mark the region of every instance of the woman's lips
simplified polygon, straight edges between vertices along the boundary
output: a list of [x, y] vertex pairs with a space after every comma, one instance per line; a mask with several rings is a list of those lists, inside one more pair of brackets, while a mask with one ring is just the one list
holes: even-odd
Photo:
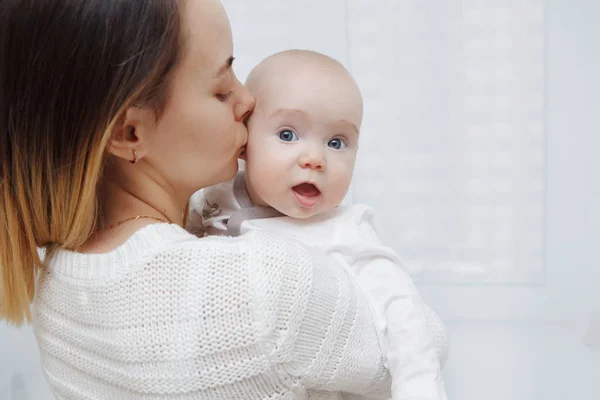
[[315, 185], [311, 183], [303, 183], [293, 187], [292, 190], [297, 199], [302, 206], [307, 207], [312, 207], [316, 205], [320, 201], [321, 197], [321, 193], [319, 189]]

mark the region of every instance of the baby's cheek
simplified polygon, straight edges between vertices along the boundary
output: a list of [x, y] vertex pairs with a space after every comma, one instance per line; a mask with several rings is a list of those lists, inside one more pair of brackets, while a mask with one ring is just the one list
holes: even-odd
[[278, 175], [278, 169], [270, 167], [268, 162], [262, 162], [258, 164], [254, 164], [255, 169], [250, 173], [253, 180], [253, 185], [257, 193], [262, 199], [268, 203], [272, 203], [273, 201], [277, 201], [276, 193], [278, 192], [277, 188], [280, 186], [282, 181]]
[[337, 179], [334, 184], [331, 185], [331, 196], [330, 198], [331, 206], [336, 206], [340, 204], [343, 200], [347, 192], [349, 187], [349, 183], [344, 179]]

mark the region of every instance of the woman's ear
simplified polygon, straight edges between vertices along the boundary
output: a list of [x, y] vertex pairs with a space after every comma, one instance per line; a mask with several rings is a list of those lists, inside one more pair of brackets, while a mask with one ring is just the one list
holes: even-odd
[[108, 152], [118, 158], [132, 162], [136, 162], [143, 158], [147, 153], [147, 145], [148, 139], [155, 124], [154, 112], [148, 109], [139, 107], [130, 107], [120, 122], [116, 124], [108, 144]]

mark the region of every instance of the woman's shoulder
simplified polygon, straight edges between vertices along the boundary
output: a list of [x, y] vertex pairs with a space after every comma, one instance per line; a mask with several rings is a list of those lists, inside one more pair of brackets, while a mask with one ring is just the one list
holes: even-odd
[[[294, 239], [264, 231], [253, 231], [238, 237], [221, 237], [215, 236], [200, 238], [191, 238], [172, 244], [155, 256], [171, 264], [177, 270], [186, 269], [186, 279], [196, 275], [198, 279], [197, 285], [230, 291], [235, 283], [242, 283], [248, 290], [248, 295], [254, 295], [257, 291], [268, 290], [268, 286], [275, 285], [279, 286], [283, 280], [289, 279], [296, 280], [299, 273], [310, 274], [314, 267], [314, 257], [312, 251]], [[225, 284], [215, 286], [217, 281]]]
[[[284, 261], [300, 262], [304, 259], [311, 259], [311, 250], [298, 241], [291, 237], [262, 230], [255, 230], [236, 237], [224, 236], [215, 236], [197, 237], [191, 234], [180, 236], [178, 240], [172, 240], [169, 245], [164, 247], [163, 252], [173, 252], [194, 254], [201, 259], [207, 258], [228, 259], [232, 258], [236, 261], [247, 263], [262, 262], [272, 263]], [[196, 262], [196, 257], [188, 260]]]
[[[304, 330], [326, 329], [330, 320], [317, 320], [308, 327], [306, 321], [307, 310], [315, 310], [326, 299], [316, 298], [321, 291], [315, 292], [315, 271], [319, 270], [311, 251], [298, 242], [275, 234], [263, 231], [253, 231], [238, 237], [208, 237], [182, 241], [170, 246], [154, 258], [169, 264], [166, 269], [147, 264], [147, 274], [159, 274], [162, 290], [181, 292], [177, 305], [187, 320], [202, 319], [203, 345], [209, 349], [239, 348], [249, 345], [262, 356], [270, 360], [268, 368], [275, 368], [285, 361], [293, 361], [296, 357], [293, 344]], [[285, 375], [289, 374], [282, 369], [271, 373]], [[321, 285], [329, 283], [321, 280]]]
[[161, 248], [157, 248], [151, 259], [146, 260], [144, 268], [153, 273], [157, 272], [163, 276], [167, 274], [182, 281], [191, 289], [220, 296], [221, 291], [228, 296], [236, 294], [245, 298], [253, 297], [262, 292], [268, 292], [271, 286], [281, 287], [284, 282], [293, 281], [299, 285], [300, 275], [311, 276], [315, 267], [313, 251], [292, 238], [265, 231], [252, 231], [237, 237], [226, 237], [214, 236], [198, 238], [190, 234], [173, 238]]

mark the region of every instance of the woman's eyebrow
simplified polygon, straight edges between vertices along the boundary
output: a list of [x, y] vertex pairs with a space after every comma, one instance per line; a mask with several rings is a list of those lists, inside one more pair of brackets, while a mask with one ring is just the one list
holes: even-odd
[[228, 71], [232, 66], [233, 62], [235, 58], [232, 56], [227, 59], [227, 60], [218, 70], [216, 74], [215, 74], [213, 78], [216, 78], [222, 75]]

